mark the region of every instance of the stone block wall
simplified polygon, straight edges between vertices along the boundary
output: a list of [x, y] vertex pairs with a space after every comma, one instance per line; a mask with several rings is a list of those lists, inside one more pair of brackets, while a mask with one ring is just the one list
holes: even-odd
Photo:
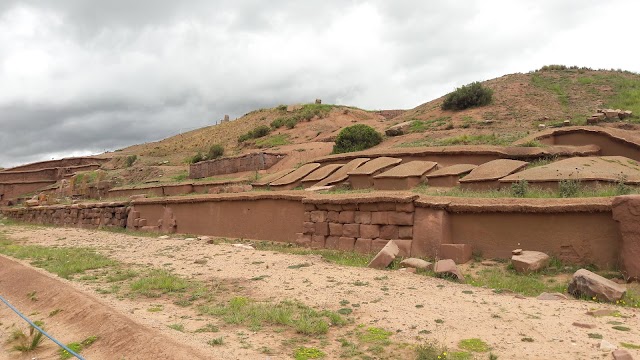
[[7, 217], [16, 221], [43, 224], [63, 226], [71, 226], [87, 228], [110, 227], [126, 227], [127, 223], [127, 218], [129, 210], [128, 203], [121, 202], [117, 203], [114, 202], [110, 203], [79, 204], [67, 205], [41, 206], [29, 208], [17, 208], [3, 209], [2, 213]]
[[412, 202], [398, 202], [372, 201], [374, 202], [360, 203], [354, 202], [341, 204], [329, 201], [325, 203], [319, 202], [311, 203], [306, 200], [304, 216], [303, 231], [297, 234], [296, 242], [301, 245], [317, 248], [335, 249], [363, 253], [376, 253], [386, 245], [389, 240], [394, 240], [400, 248], [402, 255], [406, 256], [410, 254], [413, 237], [414, 213], [414, 206]]
[[255, 171], [268, 169], [286, 156], [282, 154], [259, 152], [261, 153], [253, 153], [235, 157], [231, 157], [205, 161], [200, 162], [190, 165], [189, 174], [189, 178], [194, 179], [203, 178], [211, 176], [249, 171]]

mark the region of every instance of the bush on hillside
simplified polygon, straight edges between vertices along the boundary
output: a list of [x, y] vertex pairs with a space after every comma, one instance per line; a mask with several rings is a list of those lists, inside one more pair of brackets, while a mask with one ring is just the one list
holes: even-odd
[[473, 107], [484, 106], [490, 104], [492, 100], [493, 90], [483, 87], [481, 83], [475, 82], [468, 85], [462, 86], [446, 96], [441, 108], [444, 110], [462, 110]]
[[133, 154], [135, 155], [130, 155], [126, 157], [125, 163], [126, 167], [130, 167], [135, 163], [137, 159], [137, 155]]
[[189, 164], [193, 164], [206, 160], [206, 157], [200, 152], [197, 153], [197, 154], [193, 156], [186, 159], [186, 162]]
[[215, 144], [211, 146], [207, 155], [207, 159], [209, 160], [216, 159], [223, 156], [224, 154], [224, 148], [221, 144]]
[[371, 127], [363, 124], [356, 124], [342, 129], [338, 135], [333, 149], [333, 153], [344, 153], [364, 150], [377, 145], [382, 142], [382, 135]]
[[262, 137], [263, 137], [269, 134], [271, 130], [268, 126], [264, 125], [261, 125], [248, 132], [247, 133], [242, 135], [238, 138], [238, 142], [243, 142], [252, 139], [256, 139]]

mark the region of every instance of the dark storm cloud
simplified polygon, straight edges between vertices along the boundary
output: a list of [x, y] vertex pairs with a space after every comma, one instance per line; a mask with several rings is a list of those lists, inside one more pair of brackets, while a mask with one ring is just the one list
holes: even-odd
[[[597, 52], [604, 44], [613, 48], [629, 45], [621, 34], [633, 34], [633, 15], [639, 8], [634, 1], [440, 1], [291, 1], [123, 0], [101, 1], [71, 0], [6, 0], [0, 3], [0, 167], [52, 157], [92, 153], [160, 139], [177, 133], [212, 124], [227, 114], [234, 118], [255, 109], [285, 103], [307, 102], [319, 97], [328, 103], [339, 103], [373, 109], [413, 107], [448, 92], [456, 86], [517, 71], [528, 71], [550, 62], [638, 70], [633, 47], [622, 57], [611, 57]], [[616, 19], [614, 27], [603, 16]]]

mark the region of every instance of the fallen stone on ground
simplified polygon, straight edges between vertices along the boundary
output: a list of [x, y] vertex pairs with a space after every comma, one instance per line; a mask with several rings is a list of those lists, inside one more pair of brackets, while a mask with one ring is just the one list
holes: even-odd
[[623, 349], [613, 350], [612, 355], [614, 360], [633, 360], [633, 358], [630, 353], [626, 350]]
[[546, 254], [542, 252], [536, 251], [523, 251], [518, 255], [513, 255], [511, 259], [513, 266], [516, 272], [525, 274], [538, 271], [545, 268], [549, 265], [550, 261], [550, 257]]
[[603, 339], [601, 341], [599, 346], [600, 350], [605, 351], [612, 351], [617, 349], [617, 346]]
[[400, 262], [400, 266], [406, 268], [413, 268], [418, 269], [425, 270], [431, 267], [432, 265], [433, 264], [422, 259], [416, 258], [408, 258], [406, 259], [405, 259]]
[[566, 300], [570, 299], [565, 295], [560, 293], [551, 293], [543, 292], [543, 293], [536, 297], [536, 299], [541, 300]]
[[464, 283], [465, 279], [458, 269], [455, 262], [450, 259], [443, 259], [445, 260], [440, 260], [435, 263], [434, 267], [434, 271], [437, 276], [446, 277], [455, 277], [459, 281]]
[[619, 312], [618, 310], [608, 309], [600, 309], [596, 310], [592, 310], [587, 312], [586, 314], [595, 317], [612, 316], [616, 316]]
[[389, 241], [378, 253], [370, 262], [367, 267], [371, 268], [384, 269], [390, 265], [399, 253], [399, 248], [394, 241]]
[[417, 272], [416, 268], [401, 268], [399, 269], [398, 270], [398, 271], [410, 273], [415, 273]]
[[568, 287], [568, 292], [576, 297], [580, 297], [595, 298], [600, 301], [614, 302], [621, 299], [626, 294], [626, 287], [616, 283], [592, 272], [585, 269], [580, 269], [575, 272]]
[[521, 255], [523, 251], [522, 249], [514, 249], [516, 250], [512, 250], [512, 255]]
[[412, 121], [407, 121], [409, 122], [405, 122], [397, 124], [392, 126], [386, 130], [385, 129], [385, 134], [388, 136], [396, 136], [403, 135], [408, 132], [412, 123]]
[[592, 324], [583, 323], [577, 322], [573, 322], [572, 325], [578, 327], [582, 328], [591, 329], [596, 328], [596, 325]]

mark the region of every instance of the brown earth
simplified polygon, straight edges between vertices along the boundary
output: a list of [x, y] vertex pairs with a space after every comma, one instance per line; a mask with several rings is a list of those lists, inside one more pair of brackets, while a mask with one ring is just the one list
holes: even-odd
[[[252, 331], [242, 326], [224, 325], [221, 319], [198, 315], [193, 308], [176, 306], [166, 297], [156, 298], [128, 297], [121, 291], [109, 294], [97, 293], [104, 284], [87, 281], [63, 281], [47, 277], [53, 288], [61, 283], [87, 299], [98, 298], [97, 302], [108, 305], [108, 316], [133, 322], [144, 328], [154, 328], [166, 338], [167, 351], [176, 343], [204, 351], [206, 358], [233, 359], [292, 359], [292, 348], [304, 345], [322, 348], [330, 359], [339, 358], [343, 349], [337, 339], [344, 338], [350, 340], [358, 326], [383, 328], [392, 332], [392, 344], [375, 355], [380, 358], [411, 358], [411, 345], [425, 342], [439, 342], [454, 350], [461, 339], [478, 338], [485, 340], [500, 359], [594, 359], [609, 356], [598, 349], [601, 340], [590, 338], [589, 333], [601, 334], [605, 340], [617, 345], [621, 342], [637, 343], [640, 336], [639, 310], [576, 300], [547, 301], [516, 297], [512, 294], [497, 294], [490, 290], [399, 271], [385, 271], [334, 265], [315, 255], [302, 256], [238, 248], [228, 244], [210, 245], [201, 240], [162, 239], [79, 229], [6, 226], [8, 238], [20, 243], [62, 247], [90, 247], [131, 267], [165, 268], [185, 277], [219, 285], [220, 291], [216, 295], [221, 301], [231, 296], [246, 296], [260, 300], [278, 301], [292, 298], [318, 309], [337, 310], [342, 307], [351, 307], [353, 324], [342, 328], [331, 328], [326, 337], [305, 338], [288, 331], [266, 327], [259, 331]], [[4, 278], [0, 285], [1, 292], [29, 312], [48, 313], [51, 309], [47, 301], [28, 302], [24, 296], [32, 287], [7, 287]], [[82, 317], [72, 316], [75, 306], [70, 306], [67, 314], [55, 325], [56, 316], [45, 320], [52, 330], [59, 325], [64, 333], [80, 325]], [[85, 354], [90, 358], [100, 358], [98, 354], [111, 354], [107, 342], [98, 340]], [[592, 317], [585, 313], [595, 308], [620, 310], [622, 317]], [[212, 334], [194, 333], [196, 329], [209, 322], [220, 326], [220, 332]], [[107, 337], [96, 328], [88, 332], [76, 332], [70, 337], [77, 340], [92, 334]], [[213, 347], [203, 344], [213, 336], [224, 338], [224, 345]], [[612, 319], [632, 328], [628, 333], [612, 329]], [[477, 263], [463, 266], [462, 271], [467, 274], [485, 265]], [[185, 332], [174, 331], [166, 326], [177, 323], [184, 324]], [[3, 311], [1, 328], [5, 333], [9, 322]], [[574, 321], [596, 326], [590, 329], [573, 326]], [[145, 310], [162, 304], [161, 311], [151, 312]], [[310, 265], [293, 269], [288, 267], [305, 263]], [[120, 330], [122, 337], [132, 336], [128, 331]], [[640, 356], [640, 350], [629, 350], [635, 357]], [[132, 348], [142, 347], [132, 338]], [[119, 329], [117, 325], [103, 327], [110, 330]], [[264, 355], [265, 347], [270, 349], [270, 355]], [[478, 354], [479, 358], [486, 358], [487, 354]], [[6, 359], [16, 353], [6, 353]]]

